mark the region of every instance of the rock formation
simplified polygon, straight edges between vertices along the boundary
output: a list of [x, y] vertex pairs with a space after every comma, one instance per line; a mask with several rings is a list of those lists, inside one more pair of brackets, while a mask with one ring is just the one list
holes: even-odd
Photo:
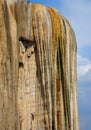
[[78, 121], [77, 98], [77, 94], [76, 63], [76, 42], [75, 38], [74, 33], [68, 21], [64, 17], [59, 14], [57, 10], [50, 8], [45, 7], [41, 5], [36, 4], [32, 4], [28, 2], [16, 2], [11, 0], [3, 1], [5, 0], [0, 0], [0, 130], [78, 130]]

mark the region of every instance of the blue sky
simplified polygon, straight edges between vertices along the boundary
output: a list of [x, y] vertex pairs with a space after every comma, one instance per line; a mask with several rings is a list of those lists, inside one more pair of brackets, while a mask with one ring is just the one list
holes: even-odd
[[79, 114], [80, 126], [80, 130], [91, 130], [91, 94], [91, 54], [90, 56], [91, 50], [91, 0], [31, 0], [31, 2], [40, 3], [50, 7], [53, 7], [59, 10], [59, 12], [67, 18], [70, 22], [75, 32], [76, 36], [78, 49], [77, 56], [77, 65], [78, 83], [78, 102]]

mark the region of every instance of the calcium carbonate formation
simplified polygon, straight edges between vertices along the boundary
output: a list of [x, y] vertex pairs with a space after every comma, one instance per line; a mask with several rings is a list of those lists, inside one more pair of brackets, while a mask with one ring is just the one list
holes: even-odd
[[0, 3], [0, 130], [79, 130], [78, 123], [77, 95], [77, 90], [76, 67], [76, 42], [75, 38], [74, 33], [68, 21], [55, 10], [56, 9], [48, 8], [44, 6], [23, 1], [24, 2], [18, 1], [20, 2], [12, 1], [7, 1], [1, 0]]

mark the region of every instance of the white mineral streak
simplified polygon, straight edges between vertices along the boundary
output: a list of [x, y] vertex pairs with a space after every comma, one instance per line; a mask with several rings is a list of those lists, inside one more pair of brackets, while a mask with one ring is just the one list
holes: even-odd
[[77, 90], [76, 67], [76, 42], [73, 30], [67, 20], [62, 16], [54, 9], [45, 7], [41, 5], [36, 4], [32, 4], [28, 2], [21, 2], [19, 1], [15, 3], [11, 0], [7, 0], [5, 3], [3, 0], [0, 3], [0, 69], [1, 67], [0, 76], [0, 130], [79, 130], [78, 122], [77, 95]]
[[8, 5], [13, 4], [13, 3], [19, 1], [17, 0], [6, 0], [6, 1]]

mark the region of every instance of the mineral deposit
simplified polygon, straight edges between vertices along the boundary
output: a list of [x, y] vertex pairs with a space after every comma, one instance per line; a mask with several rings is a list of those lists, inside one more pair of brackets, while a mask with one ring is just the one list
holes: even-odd
[[76, 42], [74, 33], [68, 21], [61, 15], [60, 15], [58, 11], [52, 8], [48, 8], [44, 6], [37, 4], [33, 4], [29, 2], [18, 1], [14, 0], [0, 0], [0, 130], [79, 130], [78, 123], [77, 95], [77, 89], [76, 66]]

